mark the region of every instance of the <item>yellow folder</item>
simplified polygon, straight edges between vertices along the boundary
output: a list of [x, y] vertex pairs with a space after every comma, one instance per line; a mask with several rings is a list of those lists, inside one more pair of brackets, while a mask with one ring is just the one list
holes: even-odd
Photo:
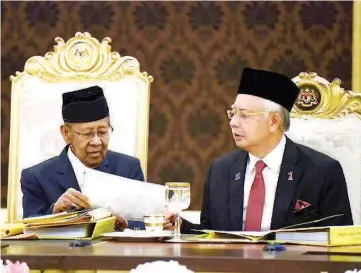
[[16, 235], [23, 233], [23, 230], [25, 225], [21, 223], [5, 223], [0, 225], [0, 232], [1, 238]]
[[[90, 240], [98, 238], [103, 233], [113, 232], [116, 221], [116, 216], [101, 219], [94, 222], [85, 223], [68, 225], [63, 226], [63, 225], [52, 227], [48, 225], [40, 226], [24, 227], [24, 234], [34, 234], [40, 239], [75, 239]], [[75, 235], [79, 233], [73, 233], [76, 228], [78, 232], [83, 230], [84, 235]]]

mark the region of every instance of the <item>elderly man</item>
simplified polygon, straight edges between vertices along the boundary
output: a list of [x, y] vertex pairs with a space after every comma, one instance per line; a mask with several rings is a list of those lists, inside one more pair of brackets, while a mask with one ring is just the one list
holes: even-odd
[[209, 168], [204, 188], [201, 216], [201, 226], [195, 226], [183, 219], [182, 232], [189, 232], [193, 229], [236, 230], [255, 231], [275, 229], [321, 219], [331, 216], [343, 215], [319, 222], [318, 225], [352, 225], [353, 223], [346, 184], [343, 172], [339, 162], [326, 155], [304, 146], [294, 143], [284, 135], [290, 125], [290, 112], [299, 94], [299, 89], [289, 78], [277, 73], [246, 68], [243, 73], [236, 99], [230, 110], [227, 111], [234, 140], [239, 149], [214, 161]]
[[[60, 155], [22, 171], [21, 180], [21, 187], [23, 194], [23, 217], [56, 213], [76, 208], [90, 208], [89, 200], [81, 191], [84, 173], [86, 167], [136, 180], [144, 181], [143, 173], [138, 159], [127, 155], [108, 150], [109, 137], [112, 130], [110, 123], [108, 105], [101, 88], [96, 86], [63, 94], [62, 116], [65, 123], [59, 128], [66, 144]], [[128, 221], [118, 217], [117, 228], [144, 228], [144, 223]], [[99, 186], [101, 190], [101, 180]]]

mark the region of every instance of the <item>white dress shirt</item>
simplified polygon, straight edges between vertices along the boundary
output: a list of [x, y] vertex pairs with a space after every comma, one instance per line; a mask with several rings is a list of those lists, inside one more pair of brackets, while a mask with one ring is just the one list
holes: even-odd
[[83, 191], [83, 188], [84, 176], [86, 172], [86, 168], [84, 164], [77, 158], [73, 152], [72, 153], [71, 147], [69, 147], [67, 155], [72, 166], [77, 180], [81, 191]]
[[284, 135], [279, 143], [271, 152], [267, 154], [264, 158], [260, 159], [249, 153], [249, 158], [247, 164], [244, 185], [243, 217], [243, 229], [244, 231], [247, 210], [249, 197], [251, 189], [255, 176], [255, 172], [256, 170], [255, 165], [257, 161], [262, 160], [266, 165], [262, 173], [265, 185], [265, 203], [263, 208], [263, 212], [261, 226], [261, 230], [264, 231], [270, 230], [271, 223], [275, 196], [279, 174], [284, 152], [286, 140]]
[[[87, 169], [87, 168], [75, 155], [71, 150], [71, 148], [69, 147], [67, 155], [72, 166], [77, 180], [81, 191], [83, 191], [83, 187], [84, 177], [86, 173]], [[128, 226], [128, 222], [125, 218], [124, 220], [126, 223], [126, 227]], [[117, 231], [117, 226], [116, 229]]]

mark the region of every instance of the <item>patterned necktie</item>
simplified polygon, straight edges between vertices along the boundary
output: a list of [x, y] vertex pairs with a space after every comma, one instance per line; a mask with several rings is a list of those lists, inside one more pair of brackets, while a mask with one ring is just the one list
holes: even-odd
[[265, 187], [262, 172], [266, 165], [263, 161], [258, 161], [256, 164], [256, 172], [254, 180], [251, 189], [249, 197], [247, 211], [246, 215], [245, 228], [246, 231], [261, 231], [261, 226], [263, 210], [264, 205], [265, 201]]

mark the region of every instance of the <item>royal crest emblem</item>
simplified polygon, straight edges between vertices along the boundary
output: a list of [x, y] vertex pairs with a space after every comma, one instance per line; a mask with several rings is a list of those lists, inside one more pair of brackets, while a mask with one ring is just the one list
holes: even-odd
[[301, 110], [306, 111], [314, 110], [320, 103], [320, 99], [321, 97], [320, 93], [315, 87], [311, 86], [302, 86], [301, 89], [299, 96], [296, 102], [296, 106]]

